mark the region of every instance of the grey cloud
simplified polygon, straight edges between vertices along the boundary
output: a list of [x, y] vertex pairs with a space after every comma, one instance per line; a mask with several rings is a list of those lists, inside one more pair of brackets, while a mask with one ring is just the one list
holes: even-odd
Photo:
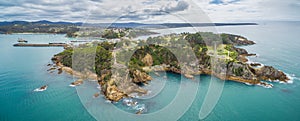
[[157, 0], [149, 0], [142, 2], [143, 4], [147, 5], [155, 3]]
[[102, 2], [102, 0], [91, 0], [89, 1], [96, 2]]
[[167, 12], [174, 12], [183, 11], [187, 9], [188, 9], [189, 5], [187, 2], [183, 1], [179, 1], [176, 6], [172, 7], [166, 7], [161, 9]]
[[16, 4], [8, 1], [7, 1], [0, 1], [0, 6], [14, 6]]
[[[185, 11], [189, 6], [188, 2], [181, 1], [163, 1], [162, 4], [158, 3], [153, 7], [152, 5], [158, 2], [162, 2], [159, 0], [143, 0], [139, 3], [135, 3], [127, 6], [123, 5], [115, 6], [111, 6], [114, 1], [94, 0], [77, 0], [73, 1], [61, 0], [56, 2], [56, 0], [49, 1], [49, 0], [10, 0], [6, 1], [0, 1], [0, 8], [6, 9], [0, 13], [0, 18], [5, 18], [17, 20], [61, 20], [61, 21], [74, 19], [75, 21], [80, 18], [85, 19], [88, 17], [88, 19], [100, 20], [113, 19], [119, 18], [123, 20], [145, 20], [155, 16], [161, 16], [166, 15], [172, 12]], [[172, 6], [167, 6], [169, 2], [177, 3]], [[139, 5], [144, 5], [140, 8]], [[90, 16], [87, 15], [90, 11]], [[16, 6], [19, 9], [15, 9]], [[165, 7], [161, 6], [165, 5]]]

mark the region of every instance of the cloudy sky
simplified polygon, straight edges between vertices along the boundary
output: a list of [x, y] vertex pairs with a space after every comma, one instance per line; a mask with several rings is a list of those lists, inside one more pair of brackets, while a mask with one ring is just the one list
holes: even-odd
[[92, 22], [110, 22], [114, 21], [123, 22], [146, 22], [150, 23], [161, 22], [201, 22], [249, 22], [265, 20], [284, 21], [300, 21], [300, 0], [0, 0], [0, 21], [5, 21], [24, 20], [28, 21], [47, 20], [53, 21]]

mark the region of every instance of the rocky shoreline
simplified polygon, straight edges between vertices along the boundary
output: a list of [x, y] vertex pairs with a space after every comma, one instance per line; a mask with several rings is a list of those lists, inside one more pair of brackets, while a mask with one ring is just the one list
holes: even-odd
[[[143, 95], [147, 94], [147, 90], [143, 89], [139, 84], [146, 84], [153, 79], [149, 74], [149, 72], [156, 72], [163, 71], [181, 74], [189, 79], [194, 79], [194, 76], [204, 74], [215, 76], [223, 80], [228, 80], [243, 83], [250, 85], [257, 85], [272, 89], [273, 85], [262, 80], [266, 80], [273, 82], [288, 83], [289, 79], [287, 75], [271, 66], [263, 66], [259, 63], [249, 63], [247, 56], [254, 56], [257, 54], [250, 54], [244, 49], [235, 47], [234, 45], [251, 45], [256, 43], [240, 36], [228, 35], [221, 37], [228, 37], [222, 41], [227, 41], [225, 45], [220, 46], [219, 54], [217, 59], [213, 68], [211, 62], [212, 57], [209, 55], [210, 51], [208, 46], [204, 46], [197, 39], [198, 34], [181, 34], [179, 35], [169, 35], [162, 38], [171, 38], [178, 41], [181, 40], [175, 38], [182, 38], [189, 41], [199, 61], [187, 63], [179, 63], [175, 56], [161, 46], [159, 45], [167, 45], [171, 42], [169, 40], [159, 41], [163, 43], [156, 43], [156, 45], [142, 46], [133, 53], [131, 60], [127, 63], [119, 62], [114, 59], [116, 55], [126, 55], [123, 48], [131, 48], [124, 44], [117, 49], [115, 43], [103, 42], [97, 45], [99, 50], [96, 57], [100, 57], [100, 62], [96, 63], [96, 73], [93, 73], [87, 69], [85, 69], [84, 73], [80, 73], [70, 68], [71, 62], [65, 60], [71, 60], [70, 56], [73, 50], [68, 50], [56, 55], [52, 58], [53, 62], [58, 66], [60, 70], [73, 75], [79, 79], [71, 84], [74, 85], [79, 85], [83, 83], [82, 79], [97, 80], [100, 86], [101, 86], [100, 91], [108, 100], [117, 102], [125, 97], [133, 97], [133, 94]], [[189, 57], [191, 56], [183, 51], [183, 55]], [[229, 57], [222, 55], [224, 53], [229, 53]], [[110, 61], [115, 60], [113, 64], [106, 62], [112, 62]], [[154, 40], [162, 39], [160, 38], [152, 38]], [[99, 97], [98, 93], [93, 97]], [[142, 42], [135, 42], [135, 44], [139, 44]], [[115, 51], [115, 49], [120, 50], [124, 51]], [[127, 41], [123, 40], [125, 44]], [[157, 59], [160, 60], [158, 63]]]

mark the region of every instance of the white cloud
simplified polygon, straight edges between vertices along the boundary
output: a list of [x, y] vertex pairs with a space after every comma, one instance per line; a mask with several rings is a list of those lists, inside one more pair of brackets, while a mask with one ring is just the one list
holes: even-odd
[[199, 6], [204, 10], [213, 21], [221, 22], [224, 21], [251, 21], [272, 20], [278, 21], [283, 20], [290, 20], [294, 21], [296, 20], [300, 21], [300, 14], [297, 13], [297, 11], [300, 11], [300, 7], [291, 7], [291, 6], [299, 4], [300, 2], [299, 0], [290, 0], [286, 1], [280, 0], [242, 0], [234, 2], [231, 2], [234, 0], [224, 0], [224, 4], [209, 4], [209, 0], [194, 0], [197, 4]]

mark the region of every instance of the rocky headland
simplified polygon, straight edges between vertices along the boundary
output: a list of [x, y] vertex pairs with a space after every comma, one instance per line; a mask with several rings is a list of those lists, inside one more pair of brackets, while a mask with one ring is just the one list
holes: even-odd
[[[97, 80], [101, 88], [101, 93], [104, 94], [107, 99], [113, 101], [118, 101], [125, 97], [132, 97], [136, 94], [141, 95], [146, 94], [147, 90], [143, 89], [140, 85], [148, 84], [152, 79], [148, 72], [165, 71], [184, 75], [186, 78], [193, 79], [195, 75], [206, 74], [218, 77], [223, 80], [229, 80], [254, 85], [260, 85], [269, 88], [274, 85], [265, 81], [286, 83], [290, 80], [284, 72], [278, 70], [271, 66], [262, 66], [262, 64], [256, 63], [247, 63], [248, 61], [247, 56], [253, 56], [256, 54], [250, 54], [244, 49], [235, 47], [236, 45], [243, 46], [256, 44], [253, 41], [241, 36], [229, 34], [220, 34], [220, 35], [208, 32], [199, 32], [192, 34], [188, 33], [174, 34], [156, 37], [151, 37], [144, 41], [134, 41], [123, 39], [119, 43], [105, 42], [85, 44], [79, 46], [75, 48], [67, 48], [62, 52], [56, 55], [52, 58], [53, 62], [62, 70], [68, 73], [72, 74], [81, 79], [84, 78], [88, 79]], [[94, 67], [84, 64], [86, 61], [78, 61], [79, 65], [83, 66], [77, 70], [72, 70], [72, 55], [75, 52], [85, 52], [83, 58], [91, 55], [95, 55], [95, 63]], [[214, 40], [221, 40], [222, 44], [215, 44]], [[83, 83], [82, 79], [78, 83], [74, 82], [74, 85]], [[94, 51], [90, 51], [93, 47]]]

